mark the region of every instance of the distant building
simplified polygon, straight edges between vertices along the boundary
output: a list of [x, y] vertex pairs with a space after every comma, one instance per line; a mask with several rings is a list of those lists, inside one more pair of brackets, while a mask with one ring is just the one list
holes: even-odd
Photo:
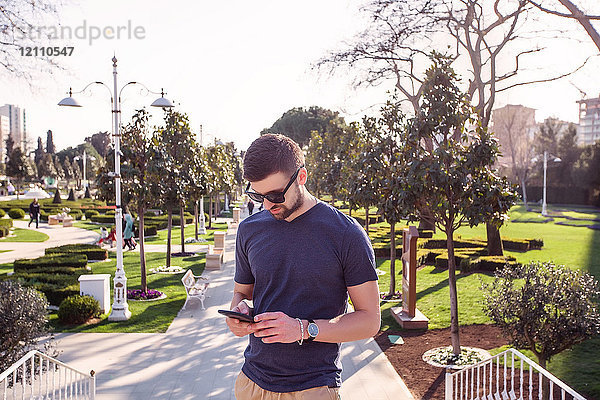
[[588, 99], [577, 101], [579, 108], [579, 123], [577, 131], [578, 145], [589, 145], [593, 144], [600, 139], [600, 97], [596, 98]]
[[4, 162], [5, 154], [5, 141], [10, 133], [10, 124], [9, 119], [7, 116], [3, 115], [0, 114], [0, 161]]
[[[8, 118], [9, 122], [9, 132], [15, 144], [20, 146], [26, 153], [27, 142], [26, 119], [26, 111], [14, 105], [7, 104], [0, 107], [0, 114]], [[3, 153], [5, 146], [5, 141], [8, 136], [4, 136], [0, 146]]]

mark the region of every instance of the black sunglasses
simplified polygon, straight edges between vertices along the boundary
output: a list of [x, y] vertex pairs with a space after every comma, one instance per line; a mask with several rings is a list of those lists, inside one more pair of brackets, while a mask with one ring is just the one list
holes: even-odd
[[300, 170], [305, 166], [303, 165], [298, 168], [296, 172], [293, 174], [288, 183], [282, 192], [271, 192], [265, 195], [255, 192], [249, 191], [251, 183], [249, 182], [245, 191], [246, 194], [254, 201], [261, 203], [263, 203], [265, 199], [272, 203], [277, 204], [285, 202], [285, 194], [289, 188], [296, 179]]

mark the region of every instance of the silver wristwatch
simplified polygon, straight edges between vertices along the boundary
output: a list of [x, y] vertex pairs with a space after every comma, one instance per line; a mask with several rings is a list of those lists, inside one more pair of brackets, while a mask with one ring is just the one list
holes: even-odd
[[308, 341], [312, 341], [316, 338], [319, 333], [319, 329], [318, 325], [313, 321], [315, 320], [308, 319], [309, 325], [308, 323], [307, 331], [309, 335], [309, 337], [305, 340]]

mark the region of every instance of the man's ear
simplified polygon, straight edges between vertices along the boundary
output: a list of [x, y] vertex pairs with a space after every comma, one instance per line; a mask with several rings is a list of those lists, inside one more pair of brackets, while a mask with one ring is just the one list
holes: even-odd
[[307, 180], [307, 172], [306, 168], [302, 168], [299, 173], [298, 176], [298, 181], [300, 185], [305, 185]]

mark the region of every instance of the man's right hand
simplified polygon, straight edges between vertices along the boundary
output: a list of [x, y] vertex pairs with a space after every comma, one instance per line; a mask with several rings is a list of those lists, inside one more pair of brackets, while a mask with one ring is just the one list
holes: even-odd
[[[254, 332], [253, 325], [254, 327], [254, 323], [250, 323], [238, 320], [238, 319], [227, 317], [226, 322], [231, 332], [238, 337], [242, 337], [246, 335]], [[240, 312], [247, 315], [251, 315], [251, 309], [245, 301], [241, 301], [238, 305], [233, 308], [232, 311]]]

